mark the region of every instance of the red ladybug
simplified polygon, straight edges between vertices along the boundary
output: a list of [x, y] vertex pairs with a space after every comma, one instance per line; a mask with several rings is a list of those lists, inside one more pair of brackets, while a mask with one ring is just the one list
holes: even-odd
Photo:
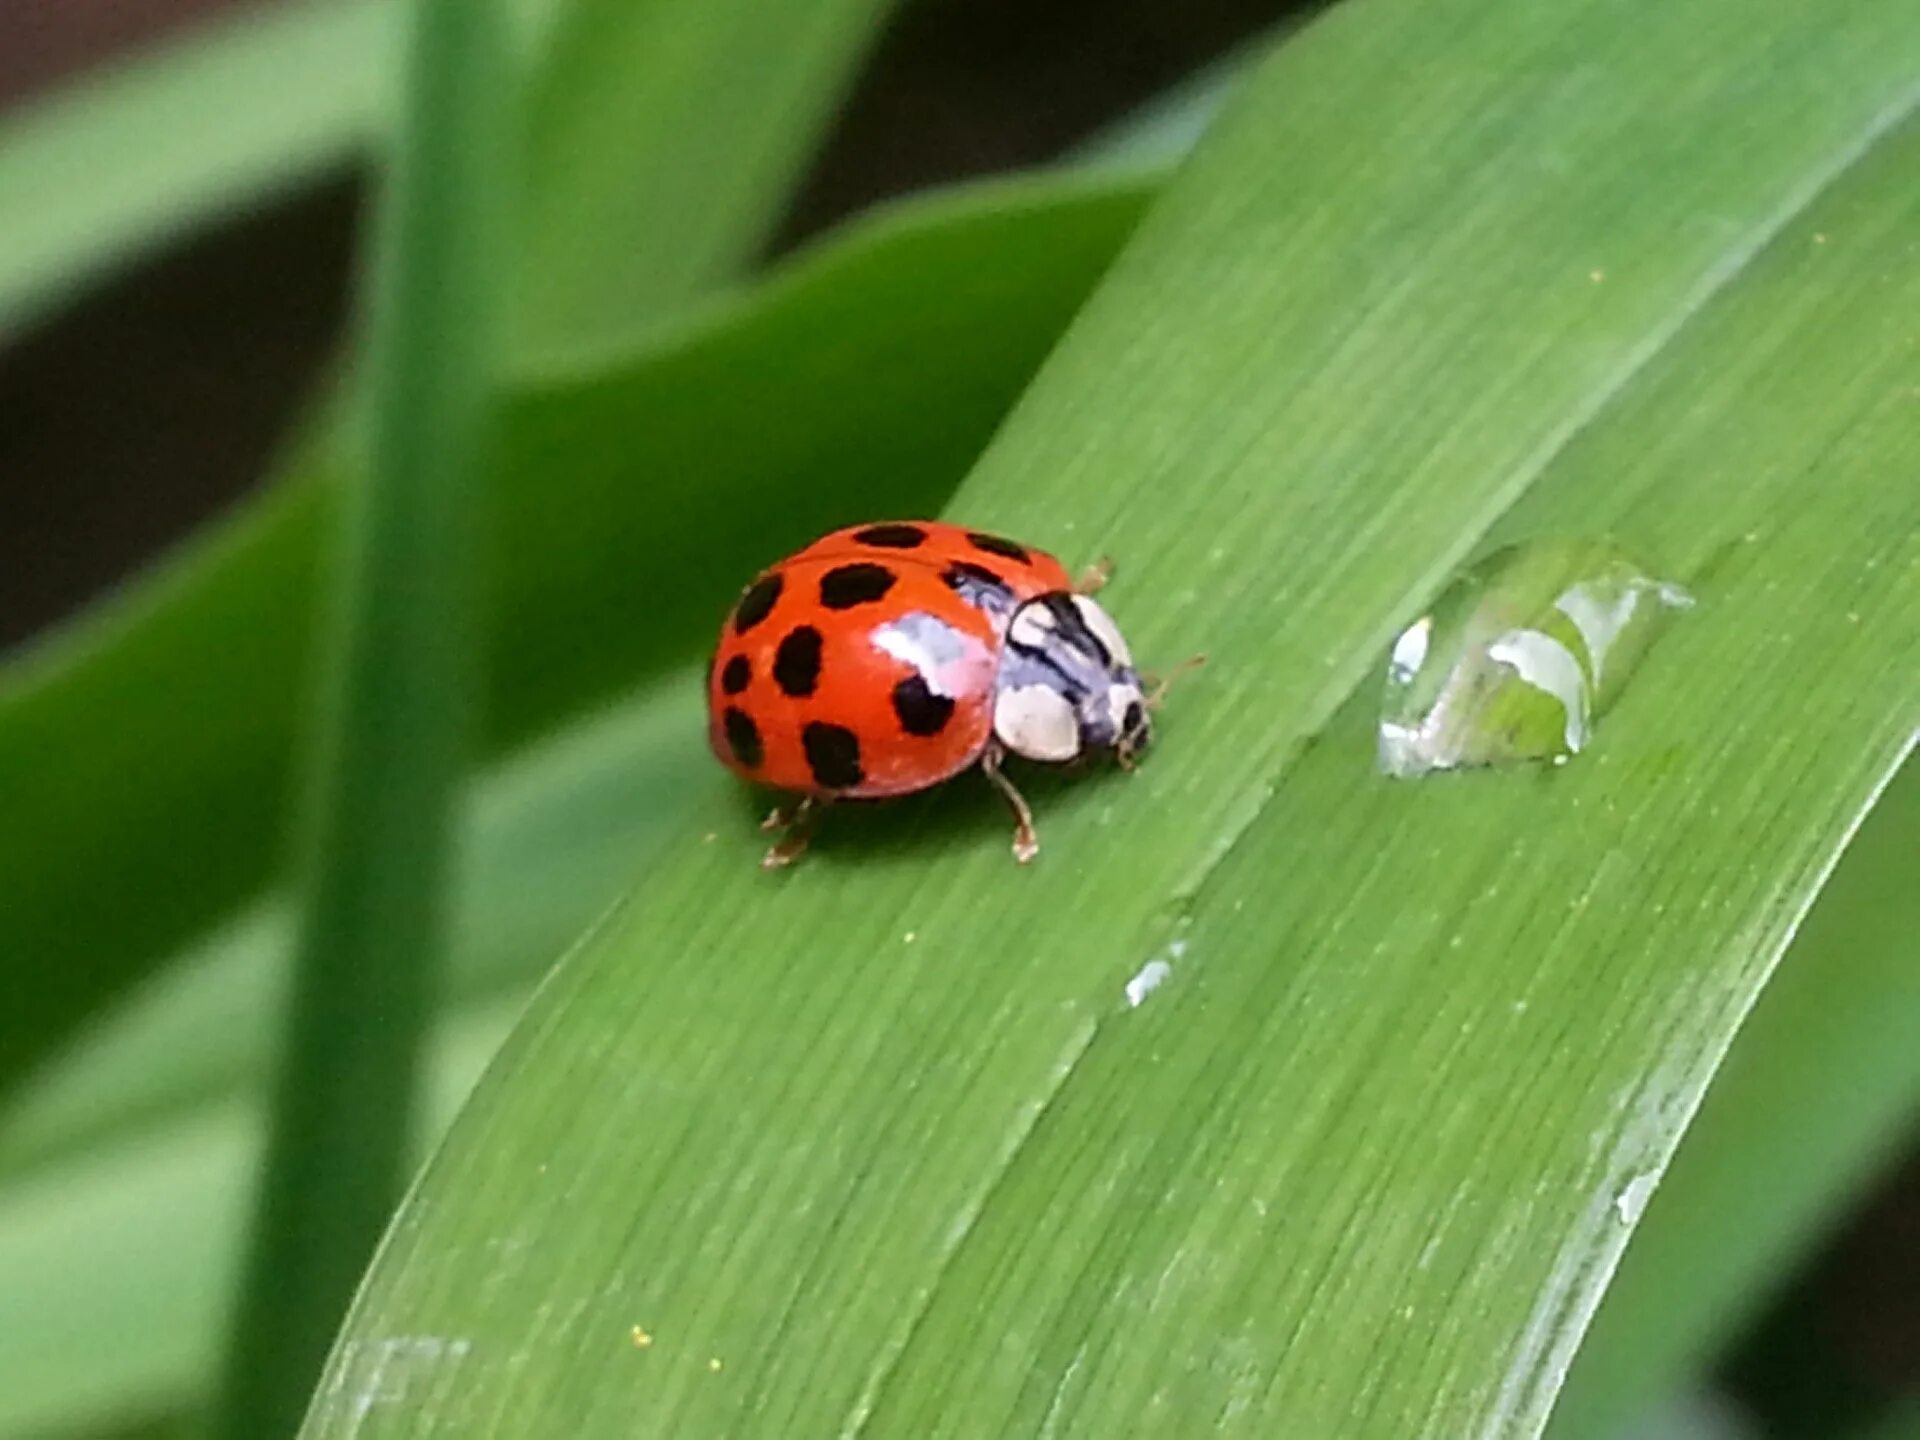
[[876, 523], [835, 531], [764, 572], [747, 587], [723, 626], [709, 674], [709, 736], [715, 755], [737, 775], [799, 797], [769, 816], [765, 828], [786, 832], [762, 862], [770, 869], [792, 862], [805, 848], [809, 824], [832, 799], [894, 796], [926, 789], [978, 763], [1016, 815], [1013, 853], [1023, 864], [1038, 853], [1030, 809], [1000, 768], [1005, 753], [1058, 764], [1106, 751], [1127, 767], [1149, 740], [1149, 699], [1116, 624], [1089, 595], [1106, 576], [1097, 568], [1075, 586], [1056, 557], [1001, 537], [938, 521]]

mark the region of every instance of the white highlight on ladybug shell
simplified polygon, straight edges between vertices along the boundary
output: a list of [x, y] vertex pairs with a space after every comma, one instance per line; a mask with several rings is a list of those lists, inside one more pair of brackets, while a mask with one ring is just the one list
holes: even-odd
[[1027, 648], [1037, 650], [1045, 647], [1058, 628], [1054, 615], [1043, 604], [1029, 603], [1016, 612], [1009, 630], [1009, 640]]
[[915, 610], [875, 630], [870, 640], [876, 648], [915, 669], [923, 678], [932, 694], [948, 698], [959, 698], [983, 682], [988, 661], [983, 651], [967, 635], [935, 616]]

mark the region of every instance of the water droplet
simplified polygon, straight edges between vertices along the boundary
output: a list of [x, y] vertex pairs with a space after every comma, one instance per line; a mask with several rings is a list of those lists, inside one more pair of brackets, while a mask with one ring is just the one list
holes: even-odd
[[1390, 653], [1378, 735], [1379, 766], [1385, 774], [1408, 778], [1437, 770], [1540, 759], [1561, 763], [1588, 744], [1594, 722], [1617, 695], [1671, 614], [1694, 603], [1683, 587], [1653, 577], [1611, 541], [1549, 539], [1501, 549], [1454, 580], [1431, 609], [1401, 632]]
[[1125, 985], [1124, 992], [1129, 1007], [1136, 1008], [1144, 1002], [1147, 997], [1172, 975], [1172, 966], [1164, 960], [1157, 959], [1148, 961]]
[[1658, 1176], [1652, 1173], [1641, 1173], [1631, 1178], [1613, 1199], [1613, 1207], [1620, 1224], [1630, 1226], [1639, 1220], [1658, 1182]]

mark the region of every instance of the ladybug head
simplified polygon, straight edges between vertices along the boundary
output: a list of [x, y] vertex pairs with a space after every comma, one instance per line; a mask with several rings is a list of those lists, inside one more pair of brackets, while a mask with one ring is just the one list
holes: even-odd
[[1151, 738], [1146, 698], [1126, 644], [1112, 618], [1090, 597], [1062, 591], [1045, 594], [1022, 605], [1012, 616], [996, 684], [993, 718], [994, 735], [1012, 753], [1034, 760], [1060, 763], [1102, 751], [1112, 752], [1126, 764]]

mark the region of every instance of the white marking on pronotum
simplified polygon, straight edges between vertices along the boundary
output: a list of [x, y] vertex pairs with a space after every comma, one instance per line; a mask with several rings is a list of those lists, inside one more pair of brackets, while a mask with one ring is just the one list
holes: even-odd
[[1093, 634], [1104, 645], [1115, 664], [1130, 667], [1132, 663], [1129, 649], [1116, 624], [1102, 607], [1088, 596], [1075, 595], [1072, 601], [1082, 620]]
[[1062, 693], [1043, 683], [1000, 690], [994, 702], [994, 732], [1013, 752], [1026, 758], [1041, 761], [1065, 761], [1073, 758], [1080, 750], [1079, 724], [1073, 707]]
[[1027, 649], [1036, 650], [1044, 648], [1058, 627], [1055, 615], [1043, 604], [1031, 603], [1021, 607], [1014, 617], [1009, 630], [1009, 640]]
[[1172, 975], [1172, 966], [1165, 960], [1155, 959], [1147, 962], [1124, 986], [1126, 1000], [1130, 1008], [1137, 1008]]

